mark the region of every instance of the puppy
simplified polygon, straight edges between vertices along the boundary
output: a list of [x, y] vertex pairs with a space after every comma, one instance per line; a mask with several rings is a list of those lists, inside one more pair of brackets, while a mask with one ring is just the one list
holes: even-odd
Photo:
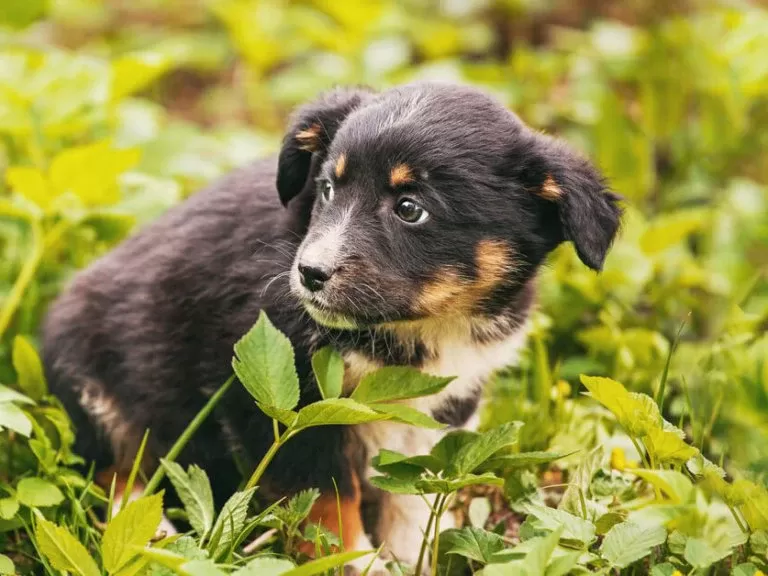
[[[50, 310], [44, 329], [44, 359], [50, 385], [69, 410], [79, 431], [76, 450], [100, 467], [127, 473], [145, 428], [150, 430], [145, 468], [152, 468], [214, 391], [230, 375], [233, 344], [252, 326], [261, 310], [293, 341], [302, 388], [301, 405], [320, 399], [309, 362], [313, 352], [328, 343], [336, 347], [346, 362], [345, 391], [350, 392], [365, 373], [387, 365], [407, 365], [456, 379], [440, 393], [411, 403], [452, 428], [473, 426], [484, 383], [495, 370], [511, 364], [524, 341], [526, 323], [534, 298], [534, 278], [546, 255], [564, 241], [571, 241], [584, 264], [599, 271], [619, 226], [621, 209], [596, 169], [561, 142], [535, 132], [493, 99], [469, 87], [419, 83], [377, 93], [359, 88], [334, 90], [297, 111], [278, 158], [257, 162], [235, 172], [188, 199], [79, 274]], [[409, 454], [427, 453], [441, 434], [387, 421], [352, 427], [321, 427], [301, 435], [279, 453], [263, 478], [259, 493], [274, 497], [317, 486], [322, 493], [311, 518], [337, 530], [335, 479], [341, 498], [344, 544], [347, 549], [366, 549], [383, 541], [387, 555], [415, 565], [429, 511], [420, 498], [376, 493], [368, 483], [370, 459], [383, 447]], [[272, 442], [272, 426], [241, 386], [234, 386], [180, 456], [181, 463], [196, 462], [210, 473], [218, 501], [228, 497], [242, 479], [238, 469], [251, 471]], [[360, 506], [370, 495], [379, 507], [375, 525], [363, 527]]]

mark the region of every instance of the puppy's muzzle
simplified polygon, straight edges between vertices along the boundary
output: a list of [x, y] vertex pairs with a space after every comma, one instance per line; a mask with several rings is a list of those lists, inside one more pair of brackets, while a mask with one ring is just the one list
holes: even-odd
[[311, 265], [299, 263], [298, 268], [300, 281], [303, 286], [313, 293], [320, 291], [331, 278], [334, 273], [334, 269], [315, 264]]

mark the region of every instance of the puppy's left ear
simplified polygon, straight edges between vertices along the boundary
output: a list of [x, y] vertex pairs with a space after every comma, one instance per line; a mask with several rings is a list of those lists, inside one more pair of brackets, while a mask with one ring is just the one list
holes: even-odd
[[304, 189], [310, 174], [313, 153], [323, 159], [339, 127], [350, 113], [364, 103], [373, 94], [370, 90], [363, 88], [341, 88], [323, 94], [316, 100], [299, 108], [294, 115], [291, 126], [284, 138], [278, 161], [277, 186], [280, 199], [284, 206]]
[[601, 270], [607, 254], [620, 226], [622, 211], [618, 203], [622, 198], [609, 190], [603, 177], [591, 163], [576, 153], [564, 142], [542, 135], [536, 135], [536, 146], [538, 152], [536, 161], [537, 183], [533, 192], [545, 201], [555, 204], [558, 212], [563, 239], [572, 241], [582, 262], [594, 270]]

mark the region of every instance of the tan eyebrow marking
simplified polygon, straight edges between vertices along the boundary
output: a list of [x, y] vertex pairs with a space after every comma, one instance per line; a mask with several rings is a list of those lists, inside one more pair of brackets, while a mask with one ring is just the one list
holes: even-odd
[[299, 144], [300, 149], [312, 152], [319, 150], [321, 125], [315, 123], [307, 128], [296, 133], [295, 138]]
[[547, 176], [538, 192], [541, 197], [553, 201], [558, 199], [562, 196], [564, 192], [557, 184], [551, 175], [547, 175]]
[[409, 183], [414, 181], [413, 173], [410, 167], [404, 163], [400, 163], [393, 167], [390, 173], [390, 184], [393, 188], [403, 184]]
[[337, 178], [341, 178], [344, 174], [346, 167], [346, 156], [343, 152], [339, 157], [336, 163], [334, 172]]

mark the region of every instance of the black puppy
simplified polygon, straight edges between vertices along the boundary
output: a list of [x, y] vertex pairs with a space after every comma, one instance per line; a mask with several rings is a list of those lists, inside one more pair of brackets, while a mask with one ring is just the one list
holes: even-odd
[[[496, 101], [471, 88], [436, 84], [415, 84], [376, 93], [362, 89], [335, 90], [298, 111], [278, 159], [259, 162], [231, 174], [175, 208], [77, 276], [51, 310], [45, 327], [44, 356], [50, 385], [68, 407], [79, 429], [77, 451], [103, 468], [128, 469], [145, 428], [151, 429], [146, 466], [151, 469], [231, 370], [232, 346], [263, 310], [292, 341], [302, 385], [302, 404], [319, 399], [309, 360], [314, 350], [331, 342], [345, 358], [347, 393], [367, 371], [386, 365], [412, 365], [432, 374], [458, 377], [443, 392], [411, 403], [452, 427], [472, 426], [483, 383], [493, 371], [515, 361], [534, 296], [533, 279], [548, 253], [563, 241], [572, 241], [583, 263], [599, 271], [619, 225], [620, 208], [595, 169], [561, 142], [532, 131]], [[373, 490], [367, 484], [369, 459], [383, 447], [410, 454], [427, 452], [441, 434], [385, 421], [356, 427], [322, 427], [300, 436], [276, 456], [262, 482], [261, 493], [284, 494], [315, 486], [324, 493], [312, 516], [336, 528], [335, 478], [342, 498], [343, 534], [347, 549], [371, 547], [360, 517], [360, 498]], [[232, 456], [250, 471], [272, 441], [271, 424], [240, 386], [234, 386], [182, 455], [182, 462], [197, 462], [210, 472], [218, 498], [227, 497], [241, 480]], [[368, 531], [401, 561], [415, 563], [428, 511], [420, 497], [380, 495], [377, 524]]]

